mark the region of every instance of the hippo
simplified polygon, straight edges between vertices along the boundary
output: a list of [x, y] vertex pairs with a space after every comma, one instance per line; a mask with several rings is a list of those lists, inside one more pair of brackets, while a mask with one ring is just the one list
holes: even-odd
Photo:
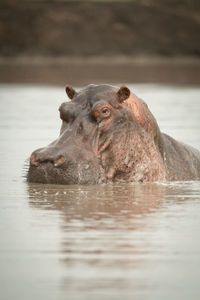
[[71, 85], [66, 85], [66, 90], [69, 100], [61, 104], [59, 108], [60, 116], [62, 122], [59, 137], [47, 146], [36, 150], [30, 155], [30, 164], [26, 179], [30, 182], [41, 183], [64, 184], [97, 184], [113, 182], [157, 182], [193, 180], [200, 180], [200, 152], [192, 147], [184, 144], [161, 132], [156, 120], [150, 111], [146, 103], [132, 92], [127, 86], [117, 87], [105, 84], [97, 85], [91, 84], [77, 92]]

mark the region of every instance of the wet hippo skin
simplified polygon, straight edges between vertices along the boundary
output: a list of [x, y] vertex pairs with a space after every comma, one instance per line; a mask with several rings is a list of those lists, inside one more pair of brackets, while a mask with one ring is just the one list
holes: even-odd
[[134, 182], [188, 180], [200, 180], [200, 152], [193, 148], [177, 141], [165, 134], [160, 132], [157, 122], [144, 101], [140, 99], [125, 86], [120, 88], [108, 85], [90, 85], [85, 88], [77, 92], [70, 86], [66, 86], [66, 92], [71, 101], [62, 103], [59, 109], [62, 122], [59, 137], [49, 145], [43, 148], [35, 150], [30, 157], [30, 166], [27, 175], [28, 182], [68, 184], [94, 184], [110, 182]]

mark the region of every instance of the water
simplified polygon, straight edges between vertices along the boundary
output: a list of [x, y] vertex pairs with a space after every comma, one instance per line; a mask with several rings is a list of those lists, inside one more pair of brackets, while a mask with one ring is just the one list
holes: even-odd
[[[21, 299], [76, 300], [125, 299], [147, 300], [164, 299], [190, 299], [195, 300], [200, 298], [199, 278], [200, 274], [200, 182], [186, 182], [139, 184], [114, 184], [94, 186], [67, 186], [32, 184], [26, 183], [24, 176], [24, 162], [34, 149], [44, 146], [57, 137], [60, 124], [57, 110], [61, 102], [65, 101], [64, 89], [38, 86], [18, 86], [0, 85], [1, 108], [0, 129], [1, 144], [0, 154], [0, 300]], [[200, 88], [151, 85], [131, 85], [134, 92], [147, 101], [160, 126], [161, 130], [184, 142], [192, 145], [200, 149]]]

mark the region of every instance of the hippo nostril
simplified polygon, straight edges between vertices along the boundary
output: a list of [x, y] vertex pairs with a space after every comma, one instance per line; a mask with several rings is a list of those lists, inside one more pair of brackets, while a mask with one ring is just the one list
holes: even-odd
[[57, 160], [54, 161], [54, 165], [55, 167], [59, 167], [65, 162], [66, 158], [64, 156], [60, 156]]
[[34, 166], [39, 166], [39, 163], [36, 159], [36, 158], [35, 154], [32, 154], [30, 158], [30, 164]]
[[57, 159], [52, 153], [39, 149], [35, 151], [34, 151], [31, 156], [30, 159], [30, 165], [38, 167], [38, 166], [46, 163], [50, 163], [55, 166], [53, 167], [58, 167], [62, 165], [65, 161], [66, 159], [63, 155], [57, 156]]

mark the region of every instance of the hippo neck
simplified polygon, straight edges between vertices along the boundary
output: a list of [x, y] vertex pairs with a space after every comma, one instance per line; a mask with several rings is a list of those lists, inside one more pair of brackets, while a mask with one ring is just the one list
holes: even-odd
[[108, 150], [108, 151], [103, 152], [101, 158], [103, 167], [105, 171], [106, 176], [108, 180], [121, 181], [128, 181], [132, 182], [139, 181], [164, 181], [166, 172], [162, 156], [159, 151], [154, 141], [149, 134], [148, 134], [143, 130], [141, 130], [140, 134], [133, 134], [129, 132], [125, 134], [122, 130], [117, 137], [115, 137]]
[[154, 181], [164, 181], [166, 176], [166, 172], [165, 167], [162, 156], [154, 140], [153, 141], [145, 131], [143, 138], [138, 139], [138, 143], [130, 141], [129, 162], [127, 165], [130, 172], [130, 177], [131, 181], [139, 181], [143, 182]]

